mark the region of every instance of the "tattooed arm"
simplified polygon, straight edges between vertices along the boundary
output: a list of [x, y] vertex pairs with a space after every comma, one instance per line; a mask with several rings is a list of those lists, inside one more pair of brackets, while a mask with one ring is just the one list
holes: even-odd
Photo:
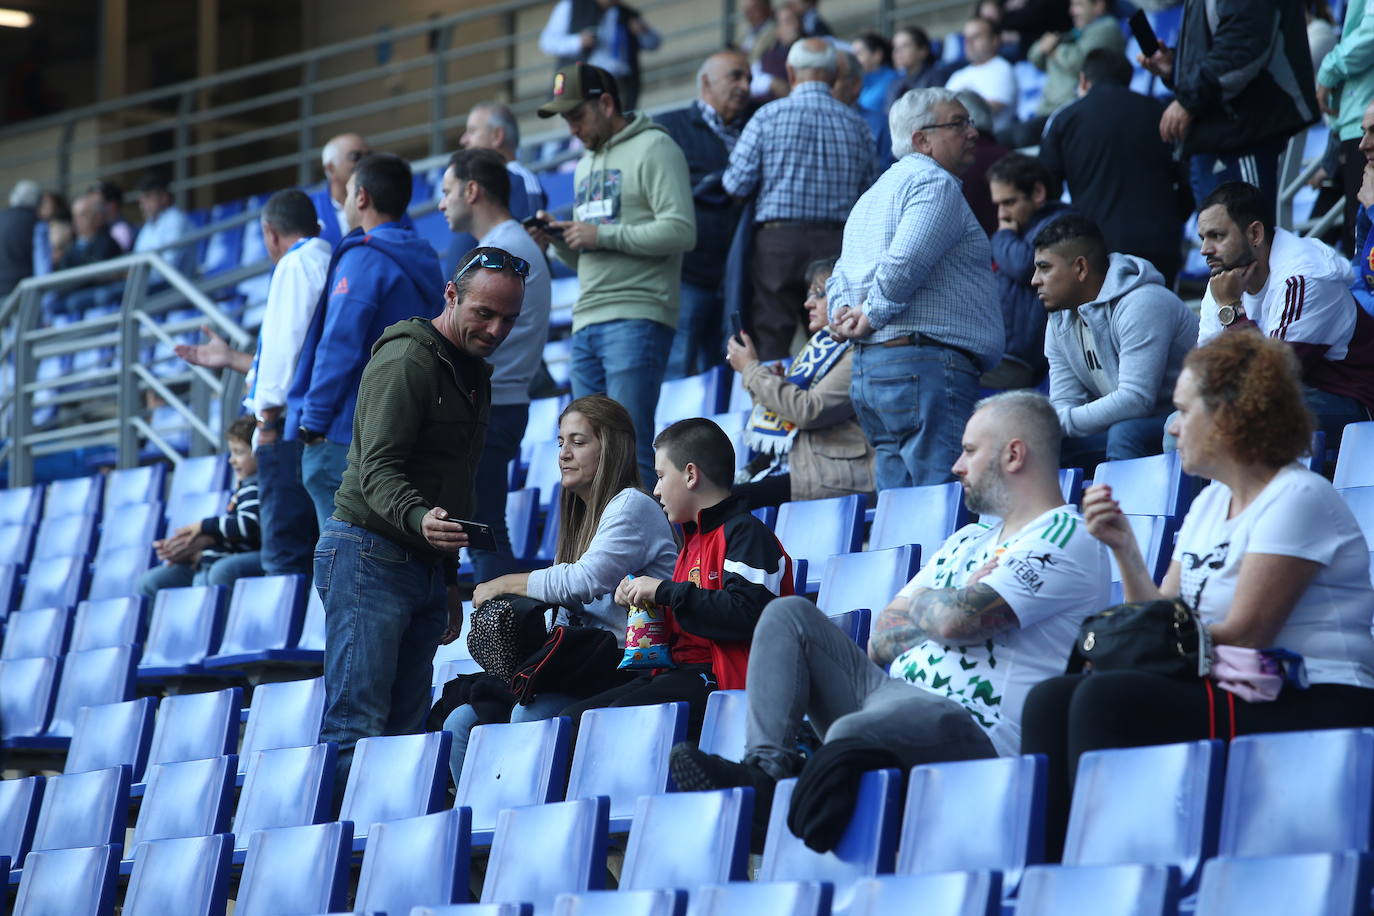
[[1019, 627], [1019, 621], [1011, 608], [990, 586], [977, 582], [963, 588], [917, 589], [910, 598], [896, 597], [873, 623], [868, 646], [869, 657], [884, 669], [904, 651], [928, 639], [959, 645], [978, 643], [1002, 631]]

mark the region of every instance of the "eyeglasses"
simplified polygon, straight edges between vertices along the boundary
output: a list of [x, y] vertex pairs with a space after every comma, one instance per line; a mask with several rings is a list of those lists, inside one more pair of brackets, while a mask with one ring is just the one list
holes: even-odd
[[930, 130], [948, 128], [952, 128], [961, 132], [969, 128], [973, 123], [969, 117], [960, 117], [948, 122], [926, 125], [917, 129], [922, 130]]
[[503, 252], [483, 252], [476, 255], [454, 275], [454, 282], [458, 282], [472, 267], [477, 266], [494, 270], [504, 270], [508, 266], [524, 281], [528, 276], [530, 267], [529, 262], [522, 258]]
[[812, 285], [807, 292], [807, 299], [818, 299], [826, 297], [826, 287], [823, 285]]
[[371, 154], [372, 151], [367, 149], [355, 149], [347, 152], [345, 156], [349, 161], [356, 164], [358, 162], [363, 158]]

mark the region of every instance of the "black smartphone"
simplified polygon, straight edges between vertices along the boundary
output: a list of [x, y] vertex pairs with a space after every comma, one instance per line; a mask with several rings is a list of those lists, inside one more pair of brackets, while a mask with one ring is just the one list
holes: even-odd
[[470, 549], [476, 549], [490, 551], [497, 551], [497, 545], [490, 526], [476, 521], [456, 519], [449, 519], [462, 529], [468, 536]]
[[742, 320], [739, 311], [731, 311], [728, 315], [731, 336], [742, 343], [743, 342], [742, 333]]
[[1143, 54], [1147, 59], [1160, 49], [1160, 43], [1144, 11], [1139, 9], [1129, 17], [1129, 26]]
[[521, 224], [527, 228], [535, 228], [540, 230], [551, 236], [559, 238], [563, 235], [562, 229], [554, 228], [547, 222], [535, 216], [530, 216], [523, 220]]

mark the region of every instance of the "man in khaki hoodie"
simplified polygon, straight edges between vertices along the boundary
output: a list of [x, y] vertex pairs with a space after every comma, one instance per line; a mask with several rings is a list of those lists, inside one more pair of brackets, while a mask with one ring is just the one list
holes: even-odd
[[587, 148], [575, 172], [573, 220], [558, 221], [542, 210], [536, 216], [543, 223], [529, 230], [536, 241], [577, 271], [581, 291], [573, 312], [572, 394], [576, 398], [603, 392], [629, 411], [636, 429], [638, 460], [645, 483], [653, 485], [654, 414], [677, 321], [682, 254], [696, 246], [696, 229], [688, 167], [680, 148], [666, 131], [641, 112], [622, 112], [615, 78], [602, 69], [578, 63], [556, 73], [550, 100], [537, 111], [541, 117], [563, 116], [571, 133]]

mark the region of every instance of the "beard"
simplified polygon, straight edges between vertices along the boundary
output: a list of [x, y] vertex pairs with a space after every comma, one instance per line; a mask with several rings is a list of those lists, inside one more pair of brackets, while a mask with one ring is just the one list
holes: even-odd
[[1004, 518], [1009, 508], [1010, 499], [1004, 474], [1000, 466], [996, 466], [988, 471], [987, 475], [975, 484], [969, 484], [965, 492], [965, 501], [969, 512], [979, 515], [992, 515]]

